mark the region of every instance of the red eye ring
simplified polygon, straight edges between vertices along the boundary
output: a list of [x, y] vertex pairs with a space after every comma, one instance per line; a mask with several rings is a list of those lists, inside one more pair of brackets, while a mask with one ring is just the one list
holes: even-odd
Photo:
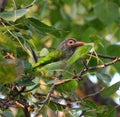
[[74, 45], [75, 41], [74, 40], [70, 40], [67, 42], [67, 46], [69, 46]]

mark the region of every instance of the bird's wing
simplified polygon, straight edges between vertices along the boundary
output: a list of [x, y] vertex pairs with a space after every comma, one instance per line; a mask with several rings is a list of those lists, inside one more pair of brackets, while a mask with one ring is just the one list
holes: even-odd
[[48, 55], [43, 58], [41, 58], [38, 62], [33, 65], [33, 68], [41, 67], [47, 64], [58, 61], [63, 58], [64, 58], [65, 54], [61, 51], [54, 51], [48, 54]]

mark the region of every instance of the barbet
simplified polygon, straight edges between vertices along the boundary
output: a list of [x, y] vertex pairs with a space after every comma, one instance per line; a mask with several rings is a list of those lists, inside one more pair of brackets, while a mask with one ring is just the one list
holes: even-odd
[[77, 48], [84, 45], [84, 42], [77, 41], [77, 40], [73, 38], [69, 38], [60, 43], [56, 51], [54, 51], [50, 53], [46, 56], [38, 61], [37, 63], [33, 65], [33, 68], [41, 67], [45, 65], [50, 63], [59, 61], [60, 60], [65, 60], [70, 58], [76, 50]]

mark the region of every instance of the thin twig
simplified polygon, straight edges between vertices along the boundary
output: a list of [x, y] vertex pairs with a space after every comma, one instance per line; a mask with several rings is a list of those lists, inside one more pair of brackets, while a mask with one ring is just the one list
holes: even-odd
[[119, 57], [106, 55], [101, 54], [97, 54], [97, 56], [94, 52], [92, 53], [87, 53], [90, 55], [96, 56], [107, 59], [115, 59]]
[[30, 117], [30, 113], [28, 107], [25, 105], [17, 101], [15, 101], [15, 104], [22, 108], [23, 108], [23, 109], [25, 116], [26, 117]]
[[8, 52], [6, 52], [5, 58], [7, 58], [7, 57], [14, 60], [16, 58], [13, 56], [14, 55]]
[[87, 95], [82, 98], [82, 100], [84, 100], [90, 97], [92, 97], [98, 94], [104, 90], [104, 86], [102, 89], [94, 93]]
[[46, 99], [41, 103], [43, 103], [35, 116], [35, 117], [39, 115], [40, 112], [45, 105], [48, 101], [50, 98], [52, 93], [53, 93], [55, 86], [54, 84], [53, 84], [50, 89], [49, 93], [47, 94]]
[[15, 101], [15, 104], [22, 108], [26, 108], [24, 107], [26, 106], [17, 101]]
[[120, 57], [117, 58], [117, 57], [112, 61], [101, 65], [90, 67], [86, 68], [88, 69], [85, 68], [78, 74], [80, 78], [82, 74], [83, 76], [83, 72], [84, 73], [88, 71], [100, 69], [104, 68], [116, 63], [116, 62], [120, 61]]
[[[51, 95], [51, 98], [59, 100], [63, 99], [69, 101], [74, 100], [70, 98], [66, 98], [62, 96], [58, 96], [57, 94], [57, 96]], [[40, 99], [42, 97], [46, 98], [45, 97], [48, 95], [46, 94], [40, 93], [36, 93], [32, 95], [34, 96], [34, 97], [38, 99]]]

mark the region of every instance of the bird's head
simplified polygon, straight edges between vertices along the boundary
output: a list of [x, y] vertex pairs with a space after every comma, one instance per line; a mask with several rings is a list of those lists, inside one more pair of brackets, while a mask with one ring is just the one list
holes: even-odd
[[75, 51], [77, 48], [78, 47], [85, 45], [84, 44], [84, 42], [77, 41], [77, 40], [73, 38], [69, 38], [60, 43], [59, 47], [58, 45], [58, 50], [60, 50], [64, 52], [65, 52], [66, 56], [66, 58], [69, 58], [71, 55], [72, 57], [72, 55]]

